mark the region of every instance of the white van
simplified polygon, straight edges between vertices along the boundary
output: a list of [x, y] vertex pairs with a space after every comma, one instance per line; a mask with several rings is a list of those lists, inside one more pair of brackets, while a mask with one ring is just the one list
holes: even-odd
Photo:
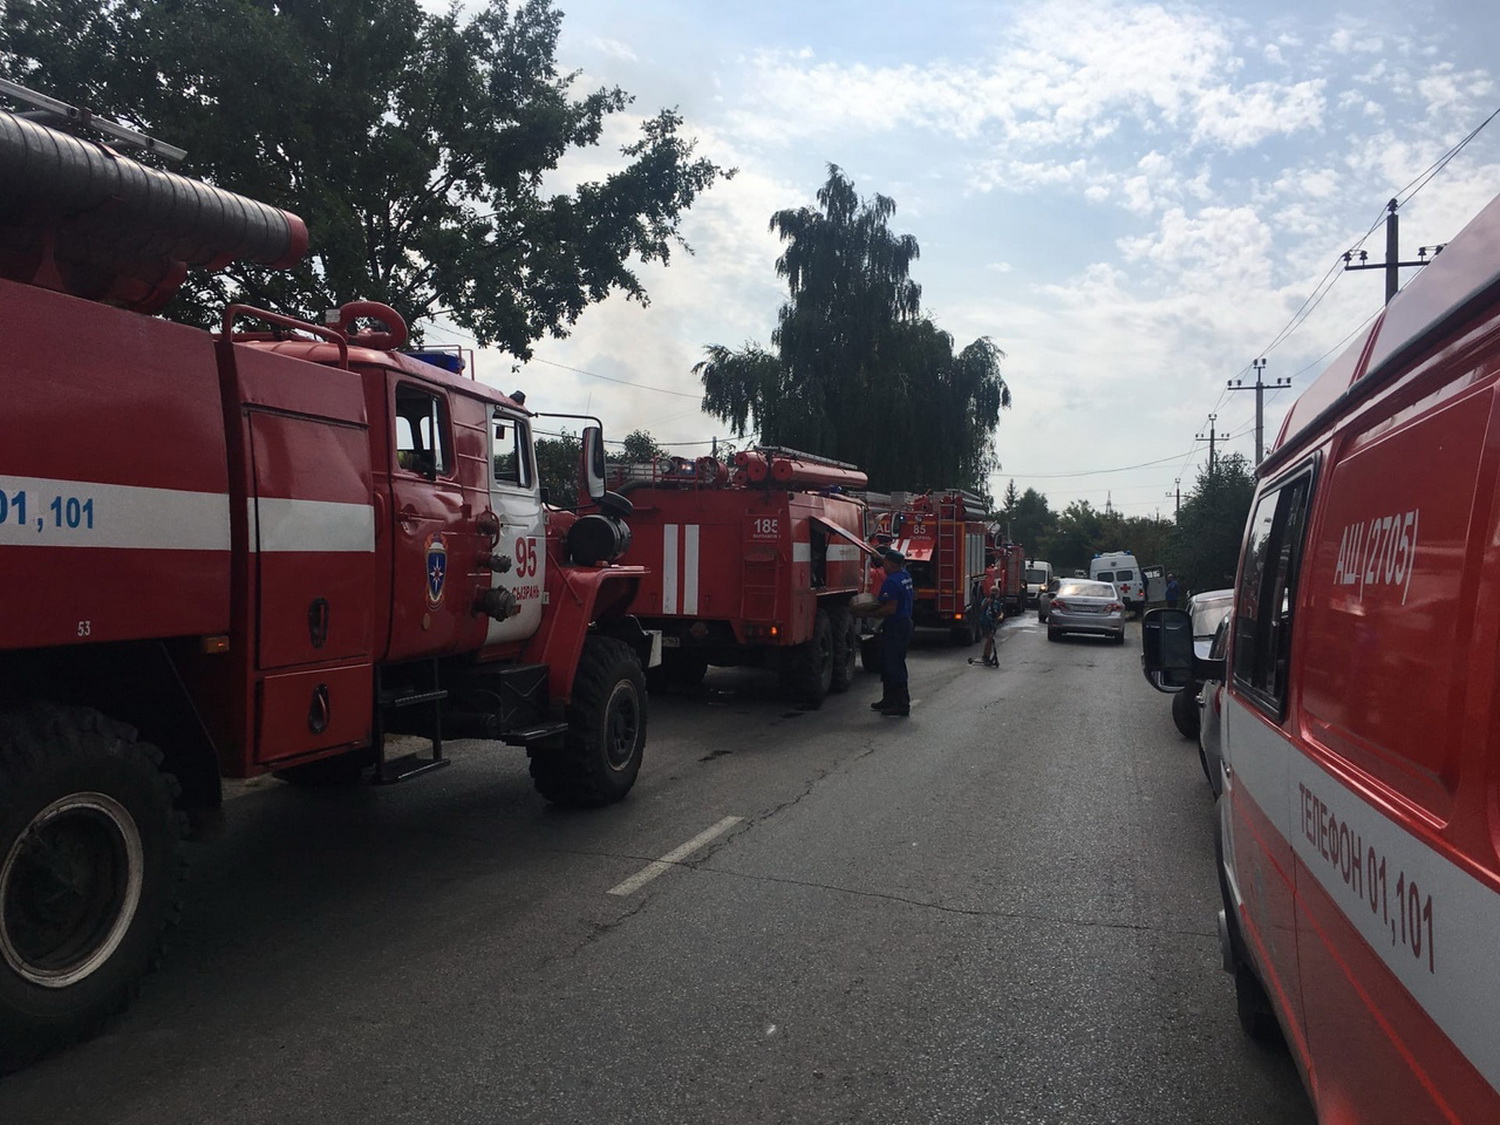
[[1122, 601], [1128, 610], [1137, 609], [1144, 605], [1146, 598], [1141, 569], [1134, 555], [1128, 552], [1099, 553], [1091, 560], [1089, 577], [1094, 580], [1114, 582]]
[[1040, 560], [1027, 560], [1024, 569], [1025, 598], [1028, 604], [1032, 606], [1038, 605], [1040, 595], [1049, 585], [1054, 575], [1052, 565], [1048, 562]]

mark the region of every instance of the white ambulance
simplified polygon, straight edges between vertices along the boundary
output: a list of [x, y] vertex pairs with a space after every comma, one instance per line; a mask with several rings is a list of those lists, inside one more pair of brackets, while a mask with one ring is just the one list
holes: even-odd
[[1094, 580], [1114, 582], [1122, 601], [1128, 610], [1138, 609], [1145, 604], [1146, 593], [1141, 569], [1134, 555], [1128, 552], [1097, 553], [1090, 563], [1089, 577]]

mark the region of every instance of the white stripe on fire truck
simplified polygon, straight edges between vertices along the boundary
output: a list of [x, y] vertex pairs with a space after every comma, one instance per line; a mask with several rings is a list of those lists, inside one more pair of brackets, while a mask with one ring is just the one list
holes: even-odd
[[699, 607], [699, 537], [700, 525], [690, 524], [684, 527], [683, 584], [684, 582], [682, 610], [684, 614], [697, 614]]
[[374, 515], [372, 506], [367, 504], [261, 497], [248, 500], [250, 550], [265, 553], [369, 553], [374, 551]]
[[807, 542], [794, 542], [792, 545], [792, 563], [811, 563], [811, 545]]
[[[1500, 977], [1492, 939], [1500, 930], [1500, 894], [1357, 798], [1333, 776], [1287, 742], [1283, 734], [1224, 693], [1225, 744], [1233, 770], [1231, 784], [1246, 791], [1287, 842], [1346, 919], [1428, 1015], [1491, 1085], [1500, 1090], [1500, 1039], [1494, 1035], [1493, 1014], [1500, 1009]], [[1416, 882], [1420, 896], [1415, 913], [1423, 945], [1419, 957], [1402, 933], [1396, 912], [1398, 881], [1403, 891]], [[1237, 841], [1231, 836], [1228, 850], [1256, 847], [1253, 839]], [[1359, 984], [1379, 998], [1377, 982], [1365, 980]], [[1375, 883], [1382, 865], [1387, 873], [1383, 888]], [[1372, 887], [1377, 889], [1375, 910], [1369, 904]], [[1431, 903], [1431, 929], [1424, 908]], [[1373, 854], [1377, 874], [1370, 873]]]
[[663, 525], [662, 608], [662, 612], [669, 615], [678, 613], [678, 588], [679, 578], [678, 555], [678, 524], [668, 523]]
[[827, 549], [827, 560], [840, 562], [859, 561], [864, 556], [864, 552], [857, 546], [850, 544], [830, 544]]
[[210, 551], [230, 550], [229, 501], [228, 494], [31, 477], [0, 476], [0, 546]]

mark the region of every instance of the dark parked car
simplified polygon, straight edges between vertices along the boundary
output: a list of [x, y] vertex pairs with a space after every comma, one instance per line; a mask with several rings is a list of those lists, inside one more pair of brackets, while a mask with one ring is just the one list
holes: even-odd
[[[1232, 607], [1234, 590], [1222, 589], [1198, 594], [1189, 599], [1185, 607], [1192, 620], [1195, 653], [1200, 659], [1208, 657], [1215, 635], [1221, 623], [1227, 618]], [[1172, 712], [1175, 723], [1184, 738], [1198, 738], [1200, 730], [1200, 691], [1204, 685], [1200, 682], [1195, 682], [1172, 697]]]

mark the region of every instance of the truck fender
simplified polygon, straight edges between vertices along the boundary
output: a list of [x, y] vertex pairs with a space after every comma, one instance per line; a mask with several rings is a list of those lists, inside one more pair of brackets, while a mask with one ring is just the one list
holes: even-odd
[[549, 669], [549, 696], [554, 704], [565, 704], [571, 700], [574, 680], [584, 641], [591, 628], [612, 634], [621, 627], [641, 581], [647, 572], [645, 567], [610, 566], [594, 568], [562, 567], [548, 568], [548, 610], [538, 631], [527, 644], [524, 656], [525, 662], [545, 664]]

